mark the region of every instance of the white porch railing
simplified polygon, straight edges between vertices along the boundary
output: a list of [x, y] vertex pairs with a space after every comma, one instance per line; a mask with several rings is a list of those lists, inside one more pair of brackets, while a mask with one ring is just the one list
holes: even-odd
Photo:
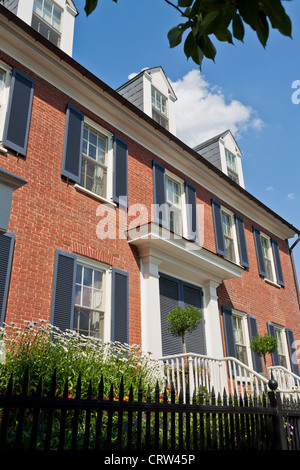
[[204, 392], [210, 393], [213, 388], [217, 396], [219, 392], [222, 398], [225, 389], [226, 394], [232, 393], [236, 390], [238, 394], [246, 391], [252, 394], [255, 390], [258, 395], [266, 389], [272, 371], [274, 379], [278, 382], [278, 391], [285, 393], [291, 393], [300, 392], [300, 378], [283, 368], [278, 366], [269, 368], [270, 372], [267, 376], [258, 373], [235, 358], [231, 357], [227, 357], [219, 359], [202, 355], [186, 353], [184, 354], [169, 356], [165, 356], [159, 359], [164, 368], [167, 387], [171, 387], [172, 382], [178, 394], [182, 391], [184, 403], [186, 400], [186, 385], [188, 382], [190, 396], [192, 399], [194, 391], [198, 394], [200, 386], [204, 387]]

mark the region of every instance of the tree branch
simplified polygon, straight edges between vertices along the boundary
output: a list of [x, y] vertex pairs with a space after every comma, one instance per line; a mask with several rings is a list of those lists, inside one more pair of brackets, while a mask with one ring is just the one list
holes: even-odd
[[170, 1], [168, 0], [164, 0], [165, 2], [173, 7], [178, 11], [179, 11], [181, 15], [187, 18], [189, 18], [189, 16], [182, 11], [179, 7], [175, 5]]

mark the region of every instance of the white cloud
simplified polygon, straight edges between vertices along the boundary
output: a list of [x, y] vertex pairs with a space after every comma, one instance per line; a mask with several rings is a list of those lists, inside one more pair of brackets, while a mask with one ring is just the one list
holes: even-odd
[[274, 187], [273, 186], [269, 186], [268, 188], [267, 186], [267, 191], [274, 191]]
[[287, 196], [288, 199], [293, 200], [295, 196], [294, 193], [289, 193]]
[[204, 77], [198, 70], [192, 70], [181, 79], [171, 83], [176, 95], [178, 99], [175, 104], [176, 122], [176, 132], [178, 137], [187, 144], [193, 147], [220, 133], [229, 129], [237, 139], [244, 132], [250, 128], [260, 130], [263, 124], [261, 120], [253, 109], [237, 100], [227, 101], [221, 89], [208, 83]]

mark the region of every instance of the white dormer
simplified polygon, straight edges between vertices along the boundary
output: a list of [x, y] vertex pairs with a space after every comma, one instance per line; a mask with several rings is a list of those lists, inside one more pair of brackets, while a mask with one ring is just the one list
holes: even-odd
[[162, 68], [160, 67], [149, 68], [136, 75], [130, 80], [116, 90], [122, 95], [146, 114], [151, 117], [162, 126], [175, 135], [176, 134], [175, 117], [174, 102], [178, 100]]
[[230, 130], [224, 132], [195, 147], [194, 150], [206, 159], [242, 187], [245, 188], [241, 160], [242, 154]]
[[3, 5], [10, 10], [51, 42], [60, 48], [69, 55], [72, 56], [73, 44], [74, 26], [75, 18], [78, 13], [72, 0], [6, 0]]

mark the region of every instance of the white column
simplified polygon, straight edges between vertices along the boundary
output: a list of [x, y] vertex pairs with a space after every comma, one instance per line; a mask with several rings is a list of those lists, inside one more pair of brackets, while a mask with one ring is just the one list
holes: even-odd
[[161, 260], [150, 255], [148, 255], [141, 258], [141, 312], [142, 346], [142, 350], [147, 353], [151, 352], [153, 357], [157, 358], [162, 356], [161, 324], [160, 313], [159, 277], [159, 267]]
[[219, 284], [213, 281], [208, 281], [203, 284], [204, 296], [204, 307], [205, 329], [206, 336], [207, 354], [208, 356], [216, 358], [220, 358], [224, 357], [223, 348], [219, 311], [218, 304], [217, 288]]

